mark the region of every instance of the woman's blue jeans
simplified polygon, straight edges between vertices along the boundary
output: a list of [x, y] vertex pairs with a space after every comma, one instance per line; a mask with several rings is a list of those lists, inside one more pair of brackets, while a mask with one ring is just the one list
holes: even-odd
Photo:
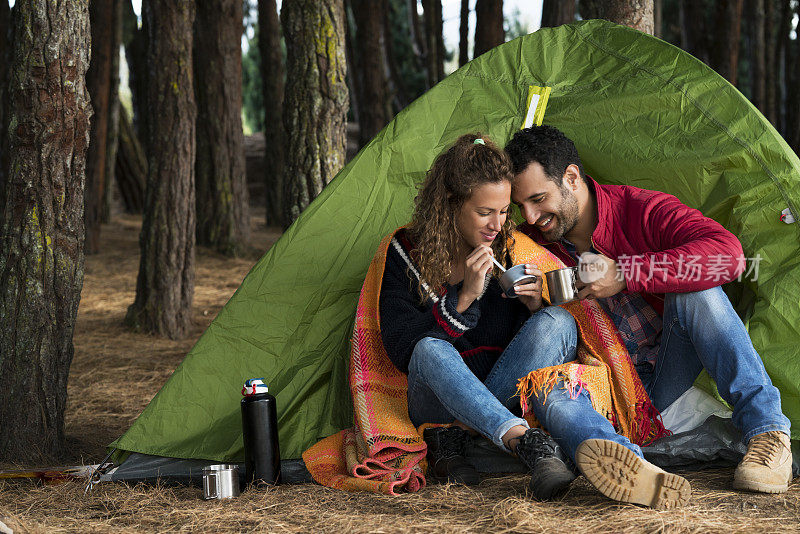
[[561, 307], [546, 307], [531, 316], [502, 353], [485, 380], [481, 382], [469, 368], [452, 344], [444, 340], [428, 337], [422, 339], [415, 346], [409, 366], [408, 381], [408, 402], [410, 419], [416, 426], [426, 423], [449, 423], [456, 419], [477, 431], [506, 451], [501, 437], [515, 425], [528, 426], [526, 421], [512, 414], [509, 408], [520, 403], [515, 396], [518, 379], [539, 368], [560, 364], [575, 359], [578, 332], [573, 317]]
[[[779, 391], [772, 384], [744, 326], [721, 288], [717, 287], [705, 291], [665, 295], [662, 340], [654, 370], [637, 369], [654, 406], [661, 412], [690, 387], [704, 367], [717, 384], [719, 393], [733, 408], [732, 422], [742, 431], [745, 442], [757, 434], [776, 430], [789, 434], [790, 422], [782, 413]], [[594, 438], [607, 439], [621, 443], [641, 456], [641, 449], [624, 437], [615, 433], [610, 422], [593, 410], [586, 391], [572, 400], [563, 388], [556, 386], [543, 403], [533, 396], [531, 403], [536, 417], [573, 459], [578, 445], [584, 440]]]

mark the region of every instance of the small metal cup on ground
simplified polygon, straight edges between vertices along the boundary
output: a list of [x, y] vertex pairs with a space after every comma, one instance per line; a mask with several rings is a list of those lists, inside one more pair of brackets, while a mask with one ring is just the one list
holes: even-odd
[[575, 285], [576, 271], [574, 267], [568, 267], [550, 271], [545, 274], [549, 292], [550, 300], [552, 305], [560, 305], [571, 301], [577, 299], [577, 290]]
[[499, 276], [498, 280], [506, 296], [510, 298], [516, 298], [517, 295], [514, 289], [516, 285], [531, 283], [535, 282], [537, 280], [537, 276], [528, 274], [525, 273], [525, 264], [519, 264], [508, 269]]
[[203, 499], [207, 500], [216, 499], [218, 500], [234, 498], [240, 495], [240, 486], [238, 466], [231, 464], [218, 464], [209, 466], [202, 468], [203, 482]]

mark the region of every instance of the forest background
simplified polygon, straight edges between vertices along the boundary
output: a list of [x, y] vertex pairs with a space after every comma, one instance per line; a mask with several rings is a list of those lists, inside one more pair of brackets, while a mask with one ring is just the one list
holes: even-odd
[[[185, 343], [187, 349], [235, 288], [217, 294], [206, 290], [221, 280], [201, 274], [211, 261], [219, 272], [240, 279], [252, 263], [328, 184], [345, 163], [400, 111], [459, 66], [498, 45], [536, 29], [588, 18], [603, 18], [650, 33], [693, 54], [735, 85], [769, 120], [797, 153], [800, 143], [800, 104], [797, 26], [800, 7], [798, 0], [553, 0], [535, 1], [467, 0], [213, 0], [65, 0], [0, 0], [0, 385], [0, 463], [17, 467], [68, 460], [101, 450], [125, 426], [108, 427], [95, 444], [82, 449], [75, 446], [76, 422], [64, 425], [76, 403], [77, 382], [99, 373], [104, 361], [88, 359], [74, 349], [82, 313], [117, 306], [104, 323], [108, 335], [137, 336], [137, 343]], [[173, 356], [155, 384], [150, 382], [124, 420], [128, 425], [174, 368]], [[117, 281], [128, 289], [98, 288], [94, 275]]]

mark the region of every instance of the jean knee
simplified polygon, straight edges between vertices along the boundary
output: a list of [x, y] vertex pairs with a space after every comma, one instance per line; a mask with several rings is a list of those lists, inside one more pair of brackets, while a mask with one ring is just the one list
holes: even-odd
[[576, 347], [578, 337], [577, 326], [574, 318], [571, 313], [559, 306], [547, 306], [534, 314], [534, 317], [538, 316], [547, 320], [539, 321], [540, 327], [544, 329], [543, 333], [549, 337], [555, 335], [560, 335], [567, 347]]
[[445, 364], [453, 352], [457, 355], [459, 354], [453, 345], [447, 341], [441, 339], [430, 337], [425, 337], [417, 342], [414, 347], [409, 365], [409, 373], [413, 370], [417, 374], [427, 366]]
[[681, 293], [668, 293], [665, 297], [665, 308], [670, 306], [688, 313], [701, 313], [705, 318], [713, 317], [720, 314], [726, 314], [733, 309], [732, 304], [720, 285], [706, 290], [693, 292]]

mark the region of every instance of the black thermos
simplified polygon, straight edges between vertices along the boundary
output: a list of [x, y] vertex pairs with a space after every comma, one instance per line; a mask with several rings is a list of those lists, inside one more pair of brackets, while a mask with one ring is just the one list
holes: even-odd
[[249, 379], [245, 384], [242, 391], [243, 397], [241, 405], [245, 459], [245, 479], [248, 484], [253, 482], [273, 485], [278, 483], [280, 472], [280, 458], [276, 406], [276, 398], [268, 393], [268, 388], [263, 383], [263, 379]]

